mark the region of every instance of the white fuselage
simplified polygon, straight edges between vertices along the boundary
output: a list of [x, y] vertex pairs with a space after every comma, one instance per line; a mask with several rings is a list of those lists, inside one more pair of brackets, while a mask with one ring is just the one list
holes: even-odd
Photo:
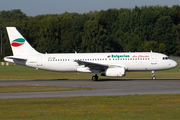
[[78, 63], [74, 61], [77, 60], [98, 64], [107, 65], [108, 67], [115, 66], [119, 66], [124, 67], [126, 71], [150, 71], [165, 70], [173, 68], [177, 66], [177, 63], [173, 60], [169, 59], [169, 57], [165, 55], [160, 53], [146, 52], [127, 52], [123, 53], [78, 53], [58, 54], [42, 54], [34, 55], [22, 56], [20, 57], [27, 58], [27, 60], [16, 60], [10, 61], [8, 62], [13, 62], [17, 64], [35, 68], [52, 71], [67, 72], [91, 72], [88, 68], [83, 65], [78, 64]]

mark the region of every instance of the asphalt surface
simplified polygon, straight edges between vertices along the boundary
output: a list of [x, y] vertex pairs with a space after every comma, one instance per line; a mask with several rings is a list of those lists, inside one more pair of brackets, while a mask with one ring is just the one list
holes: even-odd
[[149, 94], [180, 94], [180, 79], [159, 79], [155, 80], [147, 79], [105, 79], [97, 81], [93, 81], [89, 79], [79, 79], [81, 80], [76, 79], [72, 80], [66, 79], [40, 79], [36, 80], [0, 80], [0, 86], [55, 86], [76, 87], [86, 87], [97, 88], [93, 90], [68, 91], [64, 91], [36, 92], [30, 92], [10, 93], [0, 93], [0, 99], [15, 98], [29, 98], [50, 97], [64, 97], [83, 96], [93, 96], [114, 95], [120, 95]]

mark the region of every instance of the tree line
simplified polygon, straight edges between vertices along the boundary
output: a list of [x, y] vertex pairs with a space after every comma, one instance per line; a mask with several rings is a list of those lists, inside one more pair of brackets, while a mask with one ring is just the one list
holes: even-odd
[[159, 52], [164, 53], [168, 55], [180, 56], [180, 5], [175, 5], [171, 7], [163, 6], [145, 6], [139, 7], [135, 6], [135, 8], [131, 9], [122, 8], [118, 9], [112, 9], [97, 11], [91, 11], [87, 13], [82, 14], [74, 13], [70, 13], [66, 12], [62, 14], [52, 14], [33, 16], [28, 16], [19, 9], [15, 10], [7, 11], [0, 11], [0, 28], [4, 34], [2, 34], [3, 40], [3, 50], [1, 56], [12, 55], [12, 54], [5, 26], [15, 26], [19, 31], [37, 51], [44, 53], [72, 53], [76, 51], [77, 53], [91, 52], [148, 52], [151, 50], [154, 52]]

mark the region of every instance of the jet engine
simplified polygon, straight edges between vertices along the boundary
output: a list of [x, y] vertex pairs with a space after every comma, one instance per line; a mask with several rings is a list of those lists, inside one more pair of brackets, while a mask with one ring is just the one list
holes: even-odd
[[109, 68], [102, 72], [101, 71], [101, 76], [115, 77], [121, 77], [125, 76], [126, 73], [125, 68], [121, 67], [117, 67], [115, 68]]

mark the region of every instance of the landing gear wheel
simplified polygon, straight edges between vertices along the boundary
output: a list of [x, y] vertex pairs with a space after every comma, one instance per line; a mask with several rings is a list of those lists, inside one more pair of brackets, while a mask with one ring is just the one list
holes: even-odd
[[152, 80], [156, 80], [155, 74], [153, 70], [152, 73]]
[[99, 80], [98, 79], [98, 76], [96, 75], [94, 76], [92, 76], [92, 80], [95, 81]]

